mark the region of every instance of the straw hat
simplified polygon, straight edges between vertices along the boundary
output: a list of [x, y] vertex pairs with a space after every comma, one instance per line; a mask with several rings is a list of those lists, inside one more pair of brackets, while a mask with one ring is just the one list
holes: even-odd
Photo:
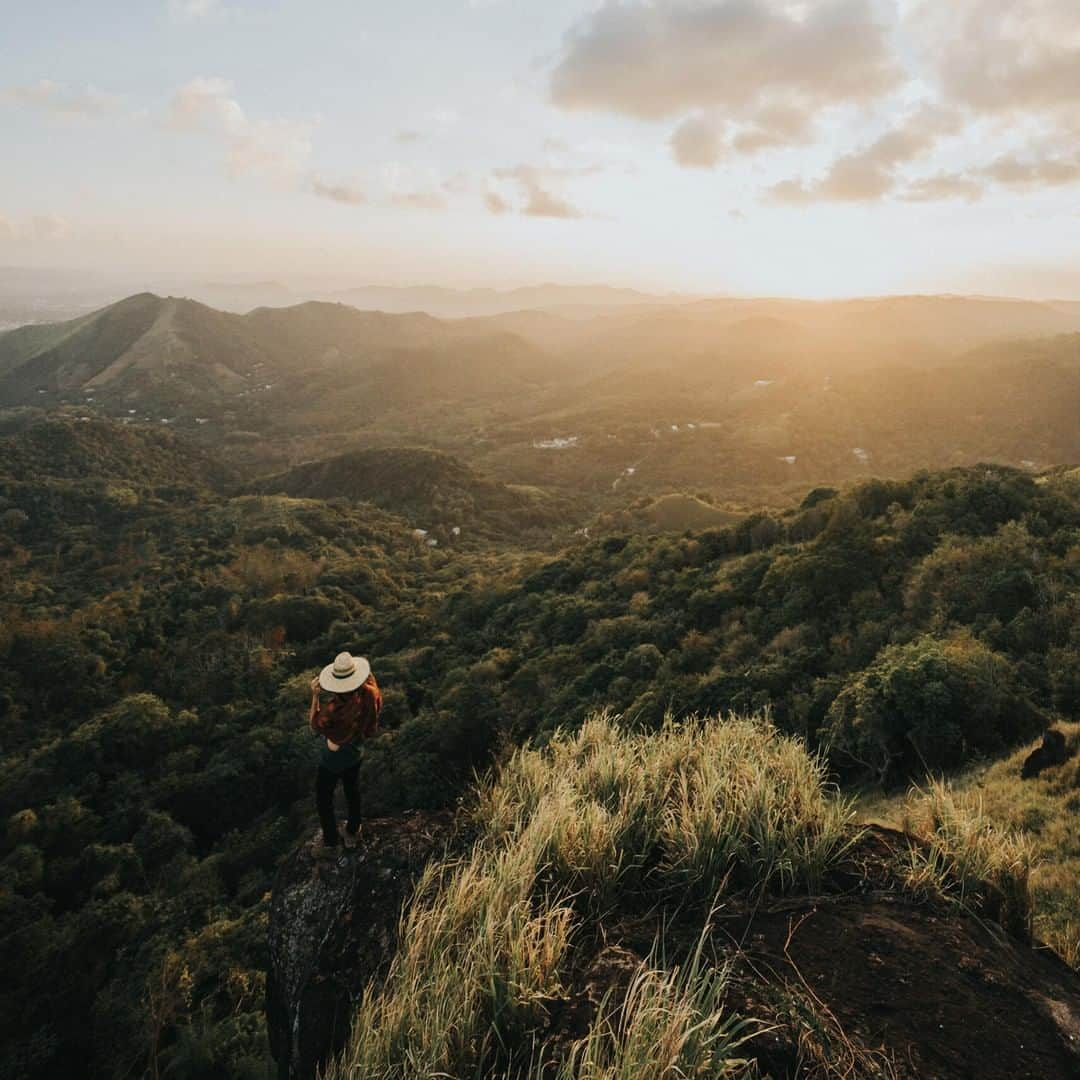
[[347, 693], [356, 689], [366, 681], [371, 672], [369, 661], [362, 657], [353, 657], [348, 651], [338, 654], [333, 663], [323, 668], [319, 676], [319, 684], [323, 690], [335, 693]]

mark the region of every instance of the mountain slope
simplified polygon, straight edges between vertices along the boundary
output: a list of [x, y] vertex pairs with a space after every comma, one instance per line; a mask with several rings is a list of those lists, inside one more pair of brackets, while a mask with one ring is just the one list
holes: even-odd
[[354, 450], [325, 460], [302, 464], [285, 472], [256, 482], [249, 490], [266, 494], [278, 493], [300, 498], [327, 499], [340, 498], [368, 502], [406, 518], [413, 526], [433, 531], [433, 537], [444, 540], [457, 535], [451, 532], [456, 527], [467, 540], [476, 535], [516, 532], [529, 527], [554, 527], [558, 521], [558, 503], [538, 491], [512, 488], [486, 479], [454, 457], [434, 450], [410, 448]]
[[232, 477], [231, 471], [205, 452], [168, 431], [130, 427], [103, 420], [78, 421], [69, 417], [56, 416], [29, 425], [22, 431], [0, 436], [0, 478], [41, 487], [51, 481], [121, 482], [135, 486], [184, 485], [207, 492], [221, 489]]
[[[422, 314], [398, 315], [359, 311], [344, 305], [310, 302], [290, 308], [261, 308], [242, 316], [218, 311], [190, 300], [139, 294], [72, 322], [16, 330], [0, 336], [0, 405], [44, 404], [67, 399], [92, 399], [116, 408], [207, 407], [263, 393], [285, 377], [298, 379], [289, 390], [293, 401], [303, 402], [309, 381], [324, 376], [340, 389], [360, 382], [369, 369], [390, 363], [404, 367], [402, 349], [426, 355], [439, 370], [460, 370], [480, 389], [503, 381], [506, 371], [543, 370], [543, 355], [497, 325], [478, 323], [459, 327]], [[419, 373], [412, 396], [423, 393]], [[479, 367], [470, 362], [474, 353], [482, 354]], [[498, 364], [487, 361], [493, 350], [499, 354]]]

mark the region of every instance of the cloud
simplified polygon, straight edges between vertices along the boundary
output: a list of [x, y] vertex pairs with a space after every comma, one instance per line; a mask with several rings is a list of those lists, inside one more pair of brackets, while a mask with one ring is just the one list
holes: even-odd
[[550, 218], [569, 219], [581, 218], [585, 214], [566, 199], [536, 185], [531, 185], [527, 188], [528, 200], [520, 212], [526, 216]]
[[247, 128], [247, 119], [239, 103], [232, 95], [232, 83], [220, 77], [197, 77], [178, 89], [174, 94], [170, 103], [168, 125], [175, 130], [184, 131], [196, 130], [210, 126], [228, 133], [241, 131]]
[[1051, 187], [1069, 185], [1080, 181], [1080, 155], [1070, 158], [1055, 157], [1025, 161], [1014, 155], [1006, 155], [998, 158], [982, 170], [982, 175], [989, 180], [1001, 185], [1011, 187]]
[[[1080, 22], [1074, 0], [605, 0], [571, 26], [549, 72], [549, 99], [562, 109], [602, 111], [648, 123], [672, 123], [665, 138], [677, 165], [687, 168], [733, 167], [740, 157], [807, 145], [825, 149], [843, 139], [845, 127], [878, 129], [880, 135], [833, 159], [818, 176], [782, 178], [766, 189], [771, 201], [857, 203], [895, 197], [908, 201], [975, 199], [996, 187], [1024, 193], [1076, 183], [1076, 165], [1068, 149], [1080, 143]], [[937, 153], [942, 138], [966, 135], [946, 161]], [[898, 119], [916, 100], [926, 105], [917, 116]], [[911, 174], [916, 164], [928, 165], [922, 176]]]
[[363, 205], [369, 201], [365, 193], [358, 185], [348, 182], [328, 182], [314, 176], [311, 182], [311, 189], [317, 196], [346, 205]]
[[220, 0], [169, 0], [169, 13], [173, 19], [181, 22], [199, 20], [219, 13], [223, 10]]
[[473, 193], [476, 188], [476, 180], [473, 174], [463, 170], [459, 170], [441, 182], [440, 187], [443, 192], [452, 195], [463, 195]]
[[394, 137], [396, 142], [400, 144], [408, 144], [422, 140], [423, 136], [419, 131], [413, 130], [400, 130]]
[[844, 202], [865, 202], [879, 199], [892, 191], [898, 183], [898, 167], [922, 158], [931, 152], [940, 138], [957, 133], [963, 128], [959, 116], [954, 112], [936, 107], [925, 107], [902, 124], [882, 135], [869, 145], [835, 160], [824, 177], [811, 183], [801, 179], [790, 179], [774, 185], [769, 192], [772, 202], [802, 204], [821, 201]]
[[1074, 0], [921, 0], [908, 20], [909, 31], [934, 71], [946, 99], [983, 113], [1015, 113], [1019, 111], [1057, 113], [1080, 108], [1080, 25]]
[[281, 183], [295, 184], [302, 175], [312, 151], [310, 136], [311, 125], [283, 119], [251, 121], [232, 92], [232, 84], [221, 77], [198, 77], [174, 92], [165, 126], [179, 132], [205, 131], [221, 139], [225, 146], [227, 167], [231, 176], [256, 175]]
[[672, 134], [669, 141], [674, 157], [678, 164], [686, 168], [712, 169], [725, 154], [726, 148], [723, 128], [712, 120], [700, 115], [690, 117], [683, 121]]
[[552, 188], [570, 178], [592, 175], [604, 169], [598, 165], [570, 166], [537, 166], [522, 164], [512, 168], [496, 169], [493, 175], [496, 179], [509, 182], [516, 187], [520, 198], [524, 200], [518, 211], [525, 216], [566, 219], [584, 218], [585, 213]]
[[689, 116], [679, 124], [668, 139], [675, 160], [681, 167], [709, 169], [736, 155], [752, 155], [768, 149], [805, 144], [813, 141], [815, 133], [813, 118], [809, 112], [799, 106], [773, 103], [745, 116], [738, 125], [730, 125], [716, 115], [700, 113]]
[[974, 202], [982, 198], [985, 192], [984, 186], [975, 179], [958, 174], [940, 173], [913, 181], [898, 196], [905, 201], [916, 202], [942, 201], [956, 199]]
[[887, 28], [876, 20], [872, 5], [861, 0], [822, 0], [801, 17], [772, 0], [658, 0], [652, 3], [606, 4], [570, 29], [561, 56], [549, 79], [551, 101], [562, 108], [604, 110], [644, 120], [662, 119], [701, 109], [721, 109], [728, 113], [754, 112], [770, 102], [795, 100], [820, 105], [874, 100], [902, 83], [904, 74], [890, 47]]
[[488, 191], [484, 197], [484, 204], [486, 208], [490, 213], [498, 215], [506, 214], [512, 210], [512, 205], [497, 192], [493, 191]]
[[437, 192], [431, 191], [414, 191], [410, 192], [400, 192], [392, 194], [387, 201], [390, 206], [409, 209], [439, 210], [445, 209], [447, 204], [445, 198]]
[[0, 103], [42, 110], [67, 118], [94, 118], [121, 111], [125, 101], [120, 96], [108, 93], [92, 85], [88, 85], [81, 90], [75, 90], [62, 83], [47, 79], [41, 79], [36, 82], [12, 87], [0, 93]]
[[815, 127], [812, 113], [806, 109], [792, 104], [773, 103], [766, 105], [748, 118], [746, 123], [732, 138], [731, 147], [736, 153], [751, 154], [776, 147], [805, 144], [814, 141]]

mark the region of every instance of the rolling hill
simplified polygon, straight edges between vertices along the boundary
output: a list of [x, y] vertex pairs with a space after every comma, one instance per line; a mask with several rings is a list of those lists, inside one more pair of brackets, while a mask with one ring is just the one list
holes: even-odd
[[454, 457], [437, 451], [415, 448], [354, 450], [328, 459], [301, 464], [285, 472], [255, 482], [247, 489], [258, 494], [283, 494], [294, 497], [318, 499], [340, 498], [369, 503], [404, 517], [413, 527], [423, 529], [434, 541], [470, 541], [473, 537], [514, 534], [520, 539], [523, 529], [552, 530], [561, 524], [566, 509], [557, 500], [536, 489], [507, 486], [485, 478]]
[[52, 481], [79, 481], [97, 484], [118, 482], [142, 488], [187, 486], [204, 494], [222, 490], [235, 479], [233, 472], [209, 454], [167, 430], [131, 427], [96, 419], [82, 421], [65, 416], [56, 416], [27, 424], [22, 430], [0, 435], [0, 478], [41, 487]]

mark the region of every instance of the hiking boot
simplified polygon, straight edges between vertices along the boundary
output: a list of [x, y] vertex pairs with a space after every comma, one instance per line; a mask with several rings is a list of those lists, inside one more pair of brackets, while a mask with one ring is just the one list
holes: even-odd
[[362, 827], [358, 826], [354, 832], [350, 832], [345, 825], [341, 830], [341, 834], [345, 847], [350, 850], [355, 849], [358, 845]]

